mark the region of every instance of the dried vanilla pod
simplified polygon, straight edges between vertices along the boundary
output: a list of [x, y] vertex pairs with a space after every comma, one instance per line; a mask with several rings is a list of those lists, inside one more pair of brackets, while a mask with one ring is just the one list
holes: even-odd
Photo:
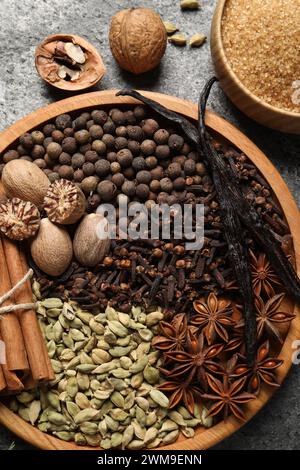
[[36, 49], [35, 60], [37, 71], [46, 82], [59, 88], [69, 90], [76, 90], [85, 89], [94, 85], [102, 78], [106, 70], [102, 60], [98, 52], [92, 45], [79, 36], [59, 34], [50, 36], [43, 41]]
[[0, 205], [0, 231], [5, 234], [9, 239], [22, 241], [35, 235], [39, 228], [40, 222], [40, 214], [38, 208], [32, 203], [28, 201], [24, 201], [18, 198], [14, 198]]
[[65, 225], [76, 223], [84, 214], [86, 206], [86, 199], [81, 189], [71, 182], [65, 179], [61, 179], [53, 182], [49, 187], [48, 191], [44, 200], [44, 208], [51, 222]]

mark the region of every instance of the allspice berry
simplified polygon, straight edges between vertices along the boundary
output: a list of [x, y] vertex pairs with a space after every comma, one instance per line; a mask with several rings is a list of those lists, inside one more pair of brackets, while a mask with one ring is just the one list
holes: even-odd
[[19, 155], [17, 151], [15, 150], [8, 150], [3, 156], [3, 163], [8, 163], [8, 162], [19, 158]]
[[124, 148], [117, 153], [117, 160], [119, 164], [120, 164], [122, 168], [126, 168], [130, 166], [131, 165], [133, 160], [133, 156], [130, 150]]
[[123, 184], [121, 188], [122, 192], [129, 197], [133, 197], [134, 196], [136, 192], [136, 188], [134, 182], [126, 180]]
[[57, 117], [55, 121], [56, 128], [62, 131], [67, 128], [71, 128], [72, 126], [72, 120], [70, 115], [66, 114], [62, 114]]
[[27, 133], [24, 133], [26, 134], [21, 135], [19, 141], [22, 146], [26, 149], [30, 149], [32, 148], [34, 144], [33, 139], [31, 134]]
[[173, 189], [173, 184], [170, 178], [164, 177], [166, 178], [162, 178], [160, 182], [161, 188], [162, 191], [165, 192], [170, 193]]
[[159, 160], [168, 159], [170, 155], [170, 147], [167, 145], [158, 145], [156, 148], [155, 155]]
[[83, 181], [85, 175], [84, 174], [82, 170], [81, 169], [77, 169], [74, 173], [74, 177], [73, 177], [75, 182], [79, 182], [79, 183]]
[[176, 134], [171, 134], [173, 135], [170, 135], [168, 142], [169, 147], [173, 150], [177, 152], [178, 152], [182, 149], [184, 142], [184, 141], [183, 137]]
[[169, 137], [169, 132], [165, 129], [160, 129], [156, 131], [153, 136], [154, 141], [159, 145], [163, 145], [168, 143]]
[[85, 160], [86, 162], [95, 163], [99, 160], [99, 157], [96, 151], [92, 150], [88, 150], [85, 154]]
[[119, 189], [122, 186], [125, 180], [125, 178], [123, 174], [121, 173], [116, 173], [112, 175], [111, 182], [114, 183]]
[[102, 200], [107, 202], [112, 200], [115, 196], [117, 192], [117, 188], [115, 184], [110, 181], [106, 180], [104, 180], [99, 183], [97, 187], [97, 191]]
[[157, 166], [158, 162], [157, 158], [153, 156], [150, 156], [146, 158], [145, 161], [146, 164], [148, 169], [153, 169]]
[[99, 178], [98, 178], [94, 176], [90, 176], [83, 179], [80, 186], [83, 191], [87, 194], [88, 194], [96, 190], [97, 186], [99, 182]]
[[128, 148], [132, 153], [135, 156], [139, 155], [140, 151], [140, 146], [139, 142], [138, 142], [134, 140], [128, 140], [127, 146]]
[[40, 159], [44, 157], [45, 153], [45, 149], [42, 145], [36, 144], [35, 144], [31, 151], [31, 155], [34, 160], [36, 159]]
[[62, 148], [61, 145], [55, 142], [51, 142], [47, 147], [47, 153], [50, 159], [55, 160], [57, 160], [59, 156], [62, 152]]
[[173, 186], [175, 191], [180, 191], [184, 189], [185, 189], [186, 184], [185, 183], [185, 179], [182, 177], [177, 177], [173, 182]]
[[127, 139], [124, 137], [117, 137], [114, 143], [116, 150], [120, 150], [126, 148], [127, 146]]
[[190, 159], [189, 159], [185, 161], [184, 165], [184, 169], [185, 175], [190, 176], [194, 175], [196, 171], [196, 164], [194, 160]]
[[117, 109], [115, 109], [111, 111], [110, 116], [113, 122], [118, 126], [124, 125], [126, 122], [126, 120], [124, 114], [121, 110]]
[[109, 162], [107, 160], [103, 159], [100, 159], [95, 163], [94, 168], [95, 170], [97, 175], [101, 177], [103, 177], [107, 176], [110, 172], [111, 166]]
[[132, 8], [127, 10], [123, 10], [116, 14], [112, 19], [110, 27], [109, 38], [111, 50], [114, 57], [120, 67], [136, 74], [147, 72], [157, 66], [165, 52], [167, 41], [167, 34], [163, 23], [159, 15], [153, 10], [146, 8]]
[[102, 155], [106, 153], [106, 147], [107, 149], [105, 142], [100, 140], [95, 140], [92, 144], [92, 150], [96, 151], [98, 153], [96, 154]]
[[141, 171], [139, 171], [136, 175], [136, 179], [138, 183], [149, 184], [152, 178], [151, 173], [149, 171], [143, 170]]
[[102, 127], [98, 125], [93, 124], [89, 129], [89, 131], [90, 135], [93, 140], [100, 139], [102, 138], [104, 133]]
[[131, 126], [127, 126], [127, 134], [130, 139], [140, 142], [143, 140], [144, 136], [144, 134], [142, 128], [139, 126], [135, 126], [129, 125]]
[[93, 163], [89, 162], [85, 162], [82, 167], [83, 173], [84, 171], [85, 176], [90, 176], [94, 175], [95, 171], [95, 167]]
[[144, 184], [138, 184], [136, 188], [136, 195], [139, 199], [143, 200], [143, 201], [147, 199], [149, 194], [149, 189], [148, 185]]
[[75, 153], [72, 157], [71, 161], [72, 163], [72, 167], [75, 169], [81, 168], [85, 162], [85, 156], [79, 153]]
[[133, 159], [132, 164], [132, 168], [133, 166], [134, 170], [138, 172], [139, 171], [145, 170], [147, 169], [147, 165], [145, 160], [143, 156], [142, 158], [141, 156]]
[[53, 132], [51, 136], [54, 142], [61, 143], [63, 141], [64, 137], [64, 136], [63, 132], [59, 131], [60, 130], [57, 130], [53, 131]]
[[144, 155], [149, 156], [154, 154], [156, 149], [156, 143], [153, 141], [155, 140], [145, 139], [141, 144], [140, 148], [141, 150]]
[[121, 165], [117, 162], [115, 161], [110, 164], [110, 171], [114, 174], [121, 172]]
[[67, 165], [63, 165], [59, 168], [58, 173], [60, 177], [61, 178], [69, 180], [72, 180], [74, 175], [74, 169], [71, 167]]
[[62, 149], [65, 152], [71, 154], [75, 153], [77, 150], [77, 146], [76, 139], [73, 137], [65, 137], [61, 143]]
[[152, 137], [155, 132], [159, 129], [159, 125], [158, 122], [153, 119], [146, 119], [143, 123], [142, 129], [146, 136], [151, 137]]
[[74, 136], [77, 142], [81, 145], [88, 143], [90, 139], [90, 135], [88, 131], [84, 129], [75, 132]]
[[108, 117], [106, 112], [102, 110], [93, 110], [91, 114], [91, 116], [95, 124], [102, 126], [105, 124], [108, 118]]
[[39, 131], [33, 131], [31, 134], [33, 141], [34, 144], [38, 145], [42, 145], [45, 138], [43, 132]]
[[168, 167], [167, 169], [167, 173], [170, 179], [174, 180], [180, 176], [181, 176], [182, 169], [181, 171], [181, 165], [178, 163], [171, 163]]

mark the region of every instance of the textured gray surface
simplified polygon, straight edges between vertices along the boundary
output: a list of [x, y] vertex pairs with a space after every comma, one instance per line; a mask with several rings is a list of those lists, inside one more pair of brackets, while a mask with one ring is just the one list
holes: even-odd
[[[66, 97], [50, 89], [41, 81], [34, 68], [34, 48], [48, 34], [63, 32], [81, 35], [94, 44], [102, 54], [108, 72], [97, 89], [121, 88], [125, 85], [162, 92], [196, 101], [199, 91], [204, 83], [213, 73], [208, 43], [199, 50], [181, 49], [170, 45], [159, 69], [146, 76], [135, 77], [119, 70], [111, 55], [108, 44], [108, 27], [112, 14], [123, 8], [134, 6], [146, 6], [154, 8], [166, 19], [173, 21], [189, 34], [200, 32], [209, 35], [210, 24], [216, 0], [202, 0], [203, 8], [198, 12], [180, 12], [179, 0], [138, 1], [60, 0], [0, 0], [0, 130], [5, 128], [32, 111], [53, 101]], [[237, 433], [216, 447], [218, 449], [300, 449], [299, 432], [300, 402], [299, 398], [300, 380], [299, 372], [295, 366], [283, 386], [259, 415]], [[298, 186], [300, 168], [299, 161], [299, 138], [284, 135], [266, 129], [250, 121], [232, 106], [220, 90], [216, 87], [211, 100], [210, 107], [236, 125], [261, 148], [277, 167], [288, 184], [291, 191], [300, 205], [300, 192]], [[14, 439], [18, 450], [31, 448], [0, 426], [0, 449], [6, 449]]]

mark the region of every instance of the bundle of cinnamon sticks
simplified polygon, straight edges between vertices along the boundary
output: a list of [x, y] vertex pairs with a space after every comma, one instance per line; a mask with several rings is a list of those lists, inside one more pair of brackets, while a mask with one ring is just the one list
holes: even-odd
[[[39, 326], [35, 310], [18, 310], [16, 311], [4, 314], [0, 320], [0, 392], [5, 393], [15, 393], [23, 390], [32, 388], [42, 381], [52, 380], [54, 376], [53, 372], [41, 330]], [[0, 297], [9, 291], [21, 280], [28, 271], [28, 266], [24, 252], [20, 249], [19, 245], [5, 238], [0, 238]], [[10, 305], [27, 304], [33, 302], [30, 281], [28, 280], [21, 287], [17, 289], [14, 295], [1, 306]]]

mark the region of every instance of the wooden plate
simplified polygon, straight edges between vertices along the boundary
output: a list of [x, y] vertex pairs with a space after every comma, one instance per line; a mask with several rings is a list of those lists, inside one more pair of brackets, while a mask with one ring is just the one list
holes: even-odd
[[[207, 124], [210, 130], [230, 142], [247, 156], [257, 167], [271, 186], [283, 210], [293, 236], [296, 263], [299, 275], [300, 272], [300, 238], [298, 234], [300, 223], [300, 215], [296, 204], [285, 183], [270, 161], [265, 156], [252, 142], [233, 126], [217, 115], [210, 112], [207, 115]], [[94, 107], [135, 104], [135, 100], [125, 97], [115, 97], [115, 90], [96, 92], [68, 99], [52, 104], [33, 113], [18, 122], [1, 134], [0, 139], [0, 152], [13, 145], [20, 135], [44, 124], [62, 113], [68, 113]], [[17, 415], [12, 412], [4, 405], [0, 403], [0, 423], [26, 441], [42, 449], [59, 450], [92, 449], [87, 447], [78, 447], [74, 444], [65, 442], [44, 433], [24, 421]], [[182, 436], [176, 443], [159, 448], [167, 450], [200, 450], [209, 448], [229, 436], [243, 425], [231, 416], [226, 422], [221, 422], [209, 429], [199, 428], [193, 438], [187, 439]], [[280, 354], [280, 358], [284, 360], [284, 364], [279, 369], [278, 379], [281, 384], [292, 365], [292, 342], [300, 336], [300, 318], [299, 314], [292, 323]], [[172, 110], [180, 113], [191, 119], [197, 119], [197, 106], [190, 102], [162, 94], [147, 92], [141, 92], [147, 96], [158, 101]], [[263, 407], [275, 391], [266, 387], [261, 393], [258, 399], [250, 403], [246, 410], [247, 422]], [[288, 305], [290, 310], [299, 313], [293, 302], [289, 300]]]

